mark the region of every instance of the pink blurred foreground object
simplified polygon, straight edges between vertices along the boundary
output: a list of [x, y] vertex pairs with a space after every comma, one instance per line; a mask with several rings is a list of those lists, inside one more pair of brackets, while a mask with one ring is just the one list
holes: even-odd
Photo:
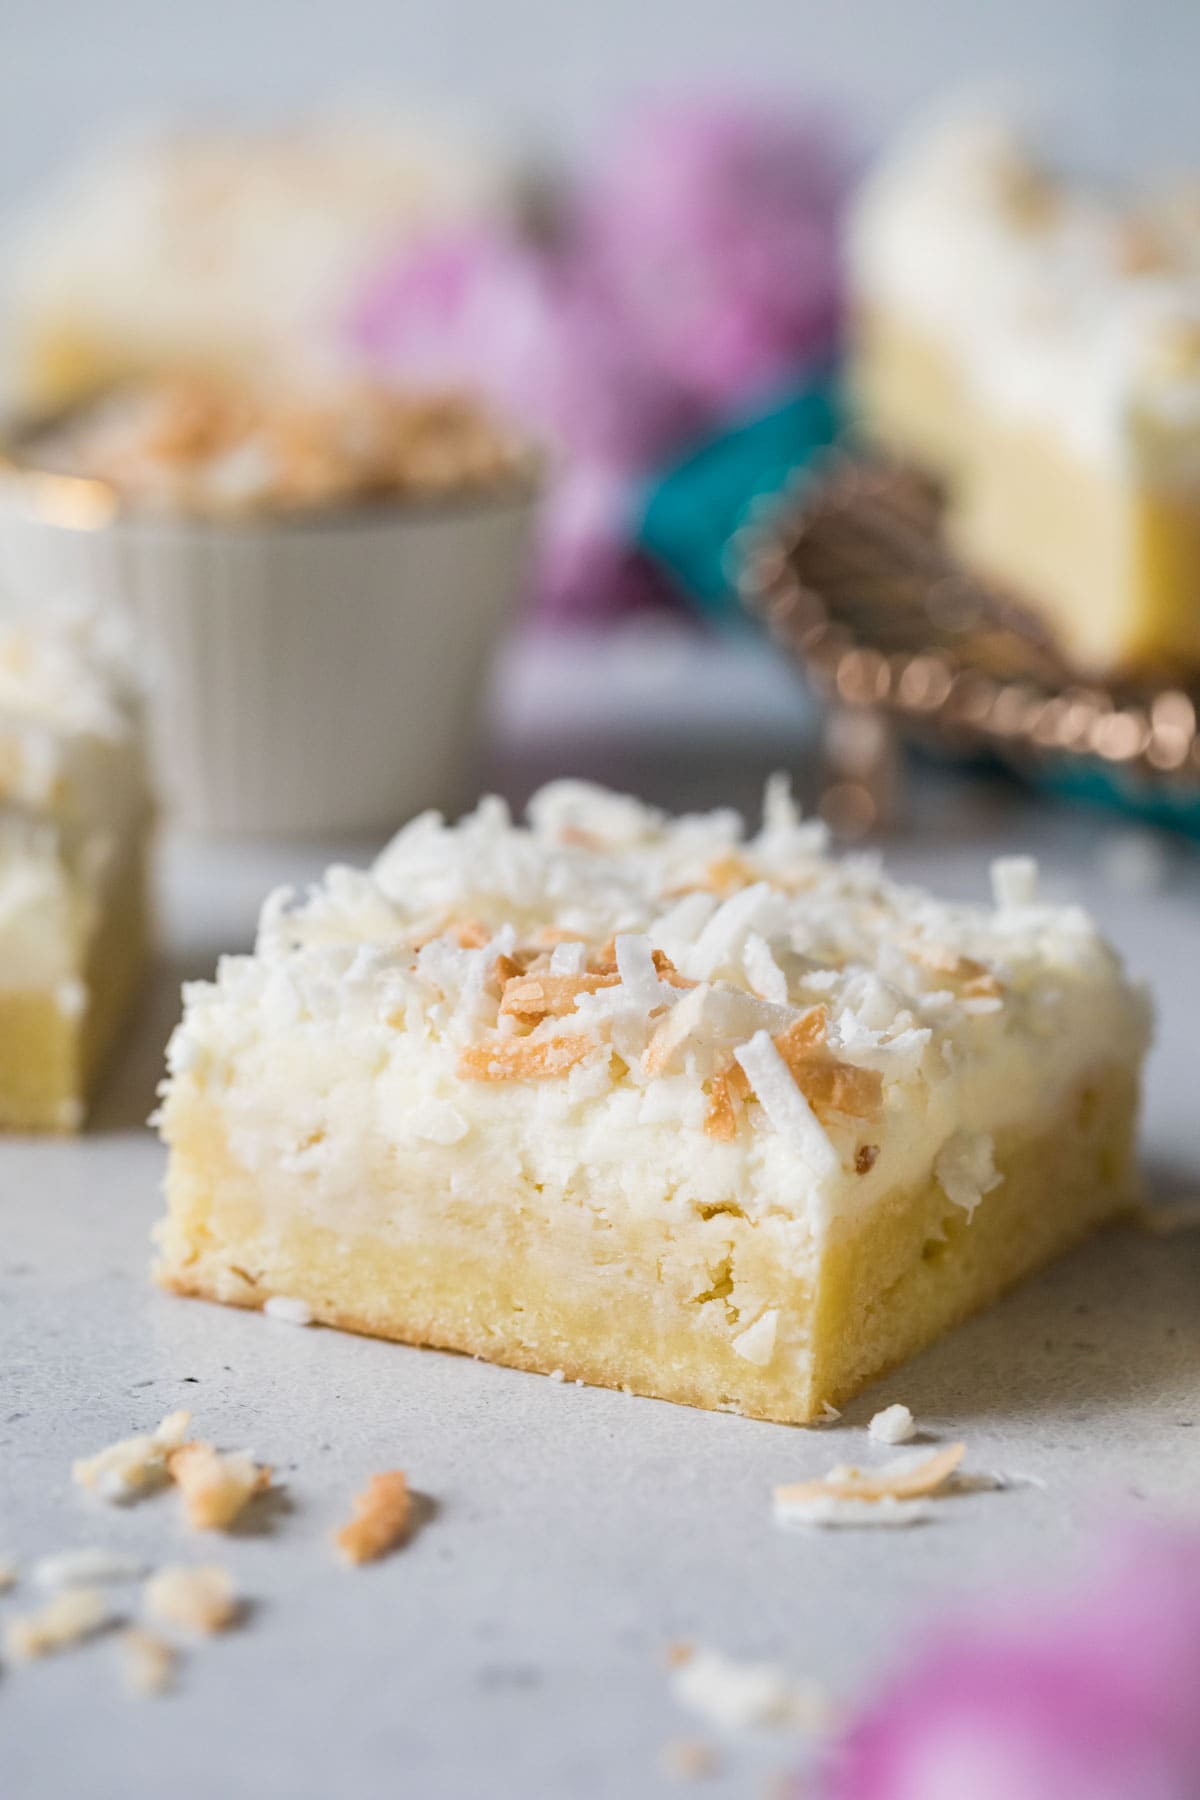
[[548, 615], [596, 617], [662, 598], [665, 583], [632, 548], [640, 483], [700, 440], [783, 390], [832, 354], [840, 302], [836, 240], [847, 169], [827, 130], [745, 106], [691, 104], [652, 108], [621, 141], [599, 174], [570, 189], [550, 232], [525, 236], [507, 224], [467, 226], [406, 248], [369, 283], [347, 322], [350, 347], [377, 371], [412, 385], [470, 387], [551, 448], [559, 472], [549, 491], [538, 575], [540, 608]]
[[584, 234], [588, 253], [617, 298], [618, 306], [660, 370], [714, 416], [743, 411], [775, 395], [800, 372], [831, 356], [836, 346], [841, 303], [838, 239], [842, 206], [850, 180], [850, 164], [829, 127], [776, 106], [692, 101], [648, 107], [619, 139], [584, 203]]
[[1053, 1604], [1041, 1588], [1020, 1608], [1011, 1602], [944, 1629], [862, 1714], [835, 1749], [821, 1800], [1196, 1800], [1200, 1793], [1200, 1532], [1149, 1526], [1113, 1540], [1092, 1580], [1067, 1591]]

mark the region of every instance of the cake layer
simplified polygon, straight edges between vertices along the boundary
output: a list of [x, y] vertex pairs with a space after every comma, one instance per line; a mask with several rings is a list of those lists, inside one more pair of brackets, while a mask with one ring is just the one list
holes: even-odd
[[730, 813], [675, 819], [581, 784], [559, 783], [534, 798], [527, 828], [493, 800], [453, 828], [431, 814], [405, 829], [367, 875], [336, 869], [304, 900], [280, 894], [266, 903], [255, 956], [223, 960], [215, 983], [189, 987], [159, 1117], [171, 1153], [159, 1275], [169, 1285], [252, 1306], [282, 1291], [328, 1321], [653, 1393], [780, 1418], [809, 1418], [1129, 1201], [1132, 1114], [1147, 1021], [1144, 1001], [1079, 909], [1042, 904], [1027, 860], [996, 865], [994, 907], [948, 905], [888, 881], [871, 859], [829, 860], [822, 829], [798, 821], [784, 788], [771, 786], [763, 830], [748, 841]]
[[748, 1220], [735, 1193], [683, 1219], [671, 1216], [669, 1196], [659, 1195], [657, 1213], [613, 1223], [622, 1210], [620, 1194], [499, 1184], [458, 1197], [425, 1183], [420, 1167], [381, 1169], [350, 1227], [325, 1224], [306, 1203], [303, 1179], [275, 1170], [249, 1175], [230, 1146], [219, 1106], [186, 1081], [173, 1093], [166, 1125], [173, 1151], [158, 1278], [177, 1292], [255, 1309], [277, 1294], [305, 1301], [317, 1321], [357, 1332], [458, 1351], [512, 1366], [698, 1406], [791, 1423], [811, 1422], [1133, 1203], [1136, 1187], [1132, 1155], [1137, 1088], [1120, 1068], [1097, 1071], [1071, 1094], [1050, 1127], [1031, 1135], [1012, 1129], [995, 1146], [999, 1184], [970, 1217], [934, 1181], [886, 1193], [869, 1216], [819, 1247], [776, 1220]]

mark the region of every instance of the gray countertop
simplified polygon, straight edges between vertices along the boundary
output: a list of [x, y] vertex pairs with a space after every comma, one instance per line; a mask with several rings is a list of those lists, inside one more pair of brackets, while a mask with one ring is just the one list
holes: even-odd
[[[679, 1790], [659, 1767], [667, 1742], [700, 1739], [717, 1747], [718, 1770], [697, 1792], [756, 1796], [805, 1753], [802, 1741], [777, 1733], [723, 1735], [678, 1708], [661, 1657], [668, 1641], [685, 1637], [737, 1657], [779, 1661], [852, 1700], [944, 1604], [1072, 1557], [1107, 1510], [1195, 1504], [1200, 1487], [1200, 1234], [1111, 1233], [1040, 1277], [848, 1408], [840, 1425], [808, 1433], [544, 1380], [458, 1358], [289, 1326], [157, 1293], [145, 1279], [163, 1157], [145, 1119], [182, 978], [207, 972], [218, 949], [245, 946], [264, 888], [322, 868], [333, 847], [168, 845], [163, 856], [164, 951], [142, 1011], [81, 1140], [0, 1144], [0, 1549], [25, 1560], [78, 1543], [120, 1546], [146, 1560], [224, 1560], [253, 1603], [243, 1627], [188, 1654], [174, 1695], [149, 1702], [127, 1698], [110, 1642], [0, 1675], [0, 1792], [6, 1800], [117, 1800], [168, 1792], [174, 1800], [354, 1800], [654, 1795]], [[1122, 827], [1102, 818], [1035, 806], [1012, 789], [927, 778], [916, 791], [917, 822], [888, 849], [897, 870], [950, 892], [983, 894], [991, 854], [1033, 848], [1049, 882], [1092, 906], [1156, 994], [1161, 1019], [1146, 1108], [1146, 1159], [1154, 1192], [1163, 1202], [1200, 1195], [1196, 1022], [1200, 1014], [1200, 854], [1178, 846], [1147, 892], [1115, 879]], [[933, 1523], [907, 1532], [784, 1534], [771, 1522], [770, 1487], [866, 1453], [862, 1425], [887, 1400], [904, 1399], [931, 1433], [965, 1437], [971, 1466], [1029, 1478], [1027, 1485], [945, 1501]], [[274, 1463], [286, 1501], [246, 1532], [208, 1541], [186, 1533], [168, 1493], [126, 1510], [100, 1507], [71, 1486], [70, 1460], [186, 1404], [201, 1434]], [[425, 1524], [404, 1552], [375, 1567], [347, 1571], [331, 1555], [328, 1536], [371, 1471], [399, 1465], [429, 1502]], [[710, 740], [704, 759], [643, 749], [650, 785], [686, 766], [685, 800], [742, 798], [770, 761], [798, 757], [805, 738], [760, 727]], [[511, 788], [557, 755], [546, 736], [528, 735], [492, 771]], [[0, 1622], [28, 1601], [28, 1586], [0, 1601]]]

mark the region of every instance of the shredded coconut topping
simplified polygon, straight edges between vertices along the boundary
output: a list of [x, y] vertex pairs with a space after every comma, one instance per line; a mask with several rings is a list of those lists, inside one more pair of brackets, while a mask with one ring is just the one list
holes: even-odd
[[[214, 1083], [232, 1095], [241, 1061], [253, 1066], [256, 1092], [280, 1069], [278, 1124], [261, 1106], [238, 1127], [238, 1153], [252, 1168], [275, 1156], [318, 1176], [335, 1151], [322, 1135], [330, 1107], [350, 1104], [333, 1056], [369, 1069], [378, 1102], [356, 1125], [417, 1142], [442, 1180], [439, 1152], [480, 1156], [513, 1084], [540, 1119], [588, 1126], [608, 1145], [628, 1127], [662, 1125], [724, 1161], [726, 1185], [746, 1158], [767, 1169], [773, 1192], [797, 1194], [793, 1158], [812, 1176], [796, 1205], [846, 1190], [865, 1205], [904, 1179], [927, 1179], [936, 1145], [995, 1126], [997, 1091], [1018, 1119], [1049, 1103], [1045, 1059], [1026, 1054], [1035, 1038], [1061, 1047], [1051, 1079], [1067, 1084], [1107, 1041], [1136, 1052], [1147, 1036], [1146, 1006], [1080, 909], [1029, 903], [1030, 875], [1018, 858], [997, 874], [999, 908], [948, 903], [890, 881], [871, 857], [829, 858], [823, 827], [799, 821], [783, 782], [770, 787], [762, 830], [749, 836], [731, 812], [669, 818], [635, 800], [578, 782], [557, 782], [535, 795], [522, 826], [493, 798], [453, 826], [431, 812], [406, 825], [367, 873], [336, 868], [306, 896], [274, 896], [263, 911], [255, 957], [224, 958], [215, 983], [192, 983], [169, 1053], [170, 1082]], [[939, 1175], [951, 1199], [969, 1210], [994, 1178], [990, 1165], [947, 1149]], [[301, 1132], [286, 1124], [282, 1068], [300, 1057], [312, 1115]]]

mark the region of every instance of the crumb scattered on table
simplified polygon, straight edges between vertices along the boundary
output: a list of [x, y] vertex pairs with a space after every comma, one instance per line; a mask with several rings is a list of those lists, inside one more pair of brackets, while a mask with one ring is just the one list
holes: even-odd
[[910, 1441], [915, 1434], [916, 1428], [914, 1419], [910, 1409], [902, 1403], [895, 1403], [876, 1413], [869, 1422], [868, 1435], [877, 1441], [891, 1445], [899, 1445]]
[[76, 1587], [62, 1590], [34, 1612], [17, 1615], [8, 1621], [4, 1636], [5, 1651], [13, 1662], [29, 1661], [64, 1650], [96, 1634], [113, 1622], [114, 1614], [107, 1596], [98, 1588]]
[[249, 1452], [220, 1453], [209, 1443], [195, 1441], [183, 1445], [171, 1453], [168, 1459], [168, 1472], [180, 1491], [189, 1525], [196, 1530], [222, 1530], [232, 1525], [252, 1499], [270, 1486], [272, 1469], [258, 1464]]
[[191, 1416], [185, 1409], [166, 1416], [152, 1433], [135, 1435], [111, 1444], [92, 1456], [76, 1460], [72, 1469], [73, 1481], [108, 1502], [120, 1504], [133, 1500], [161, 1485], [165, 1480], [168, 1454], [184, 1442]]
[[173, 1688], [179, 1654], [168, 1641], [157, 1633], [144, 1627], [132, 1626], [120, 1633], [119, 1643], [126, 1686], [135, 1696], [156, 1696]]
[[166, 1565], [147, 1581], [144, 1591], [145, 1607], [150, 1616], [162, 1623], [177, 1625], [200, 1634], [212, 1634], [229, 1628], [237, 1619], [240, 1605], [232, 1576], [221, 1565]]
[[401, 1544], [408, 1534], [411, 1521], [411, 1497], [405, 1475], [398, 1471], [373, 1474], [364, 1490], [353, 1499], [355, 1518], [336, 1533], [335, 1542], [342, 1555], [350, 1562], [357, 1565], [380, 1557]]

